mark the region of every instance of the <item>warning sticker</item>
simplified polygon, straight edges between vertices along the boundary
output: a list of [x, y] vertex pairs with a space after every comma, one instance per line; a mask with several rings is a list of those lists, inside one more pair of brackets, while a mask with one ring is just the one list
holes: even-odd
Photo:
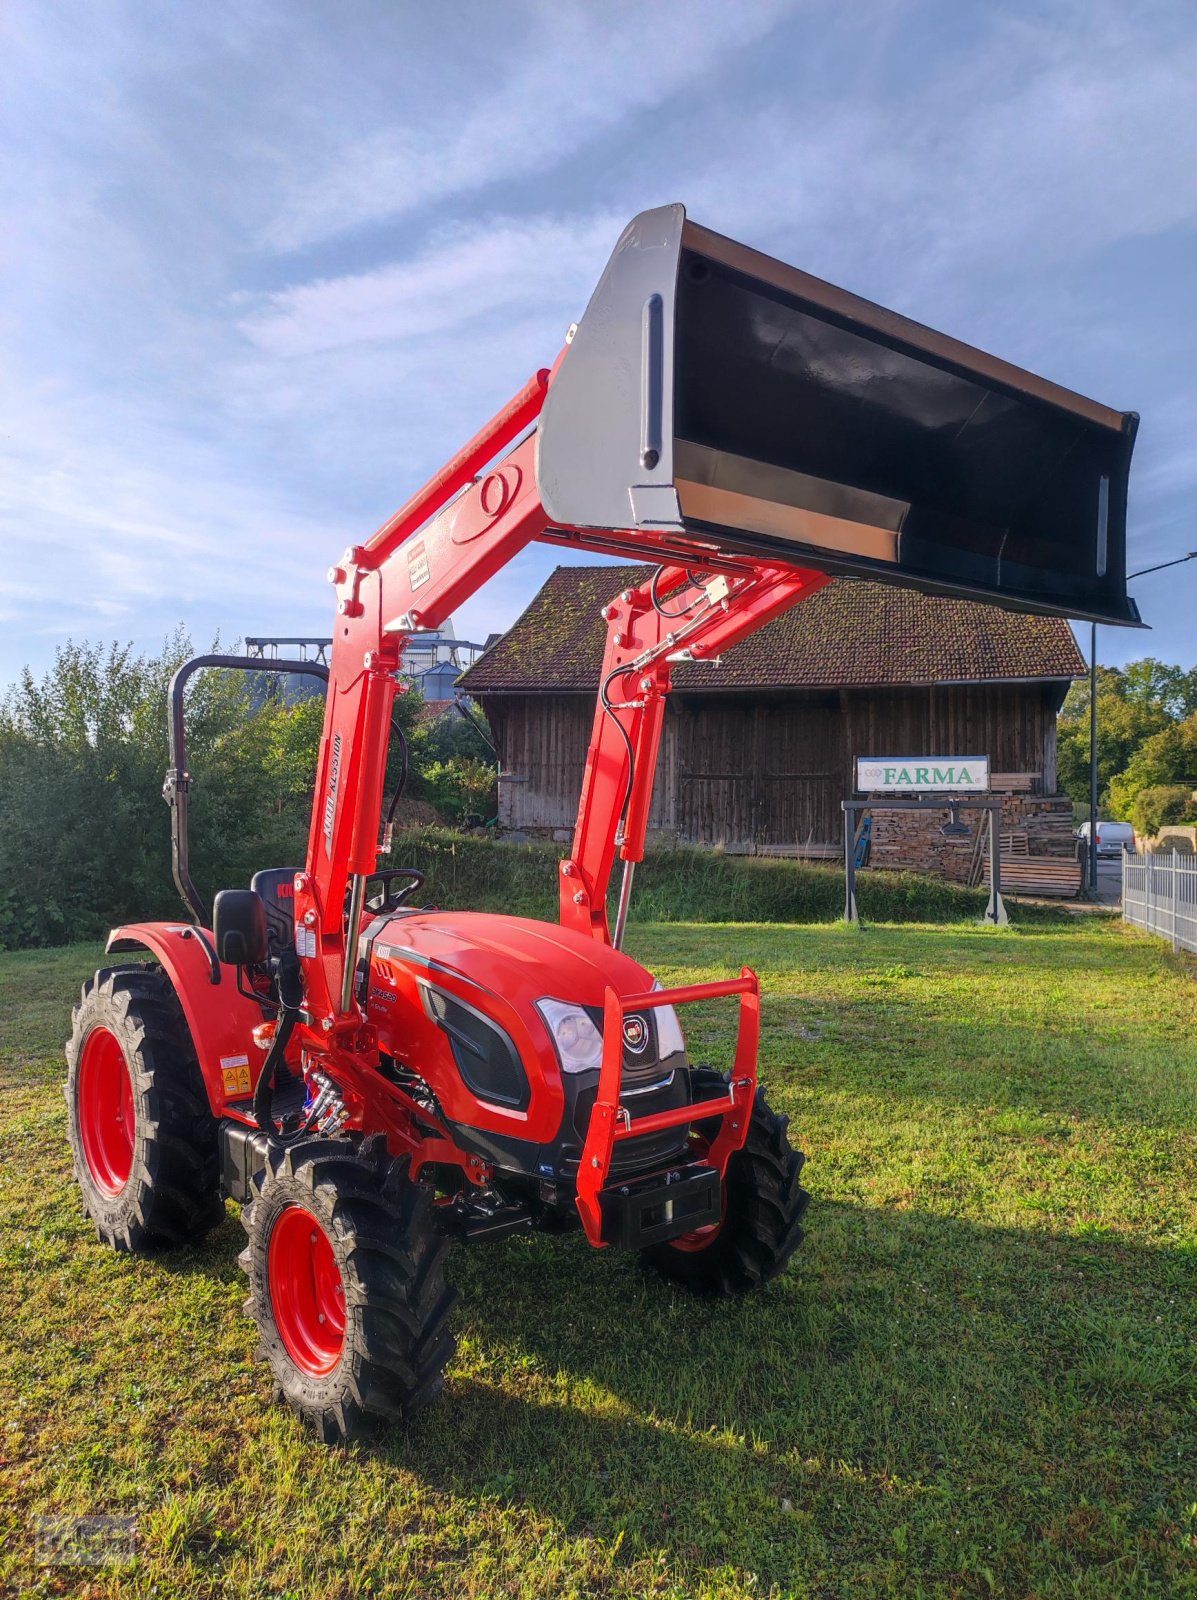
[[425, 544], [421, 539], [408, 551], [409, 575], [410, 586], [414, 591], [431, 579], [430, 567]]
[[220, 1062], [225, 1093], [230, 1098], [248, 1095], [251, 1087], [249, 1065], [249, 1059], [247, 1055], [221, 1057]]

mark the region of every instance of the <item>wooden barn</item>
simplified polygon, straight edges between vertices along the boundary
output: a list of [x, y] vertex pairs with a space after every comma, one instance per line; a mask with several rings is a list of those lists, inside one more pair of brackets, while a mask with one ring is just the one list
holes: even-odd
[[[988, 755], [995, 774], [1009, 775], [1013, 816], [1002, 827], [1031, 825], [1032, 852], [1071, 854], [1071, 805], [1056, 795], [1056, 716], [1070, 682], [1085, 669], [1068, 623], [851, 579], [839, 579], [723, 656], [721, 664], [683, 664], [673, 674], [650, 824], [658, 833], [736, 851], [820, 856], [841, 854], [844, 820], [840, 802], [853, 793], [854, 757], [950, 753]], [[644, 579], [647, 567], [563, 566], [556, 570], [515, 625], [459, 680], [490, 720], [501, 755], [500, 820], [504, 829], [565, 838], [574, 823], [605, 638], [600, 609], [615, 593]], [[967, 876], [966, 851], [940, 849], [938, 825], [923, 841], [908, 823], [892, 830], [881, 813], [874, 822], [874, 865], [937, 867], [955, 877]]]

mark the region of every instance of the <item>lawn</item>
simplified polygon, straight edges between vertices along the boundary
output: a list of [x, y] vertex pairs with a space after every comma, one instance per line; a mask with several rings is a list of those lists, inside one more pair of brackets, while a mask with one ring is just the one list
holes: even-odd
[[[156, 1259], [121, 1258], [98, 1247], [76, 1203], [65, 1145], [61, 1046], [74, 989], [100, 958], [94, 947], [0, 956], [2, 1264], [0, 1280], [0, 1585], [31, 1595], [530, 1596], [1197, 1596], [1197, 1308], [1197, 966], [1101, 917], [993, 931], [974, 927], [636, 926], [630, 942], [666, 983], [757, 967], [767, 996], [761, 1074], [809, 1153], [809, 1238], [783, 1279], [752, 1299], [715, 1304], [692, 1301], [644, 1276], [632, 1259], [546, 1236], [523, 1236], [456, 1255], [459, 1348], [444, 1396], [409, 1429], [367, 1449], [323, 1450], [272, 1397], [242, 1306], [241, 1231], [233, 1213], [201, 1251]], [[87, 1514], [136, 1518], [136, 1563], [86, 1569], [36, 1565], [37, 1518]], [[725, 1019], [713, 1007], [690, 1023], [696, 1056], [726, 1056]]]

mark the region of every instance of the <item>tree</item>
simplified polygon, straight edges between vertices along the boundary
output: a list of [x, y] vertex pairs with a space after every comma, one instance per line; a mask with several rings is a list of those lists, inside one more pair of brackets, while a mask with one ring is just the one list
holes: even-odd
[[1143, 837], [1153, 837], [1162, 827], [1197, 822], [1197, 801], [1194, 797], [1194, 787], [1186, 784], [1143, 788], [1136, 796], [1133, 807], [1132, 819], [1137, 833]]
[[1123, 671], [1126, 698], [1160, 706], [1172, 718], [1182, 720], [1197, 709], [1197, 666], [1187, 671], [1179, 666], [1164, 663], [1155, 658], [1147, 657], [1131, 663]]
[[[1139, 751], [1153, 738], [1164, 735], [1197, 708], [1197, 668], [1187, 670], [1147, 656], [1122, 669], [1101, 666], [1097, 668], [1098, 725], [1097, 760], [1099, 797], [1114, 805], [1113, 783], [1127, 770]], [[1074, 681], [1060, 711], [1057, 730], [1057, 769], [1060, 788], [1081, 805], [1088, 801], [1090, 778], [1090, 698], [1088, 678]], [[1128, 807], [1134, 802], [1120, 791], [1119, 805]]]
[[[1098, 793], [1105, 793], [1114, 777], [1124, 770], [1136, 751], [1146, 740], [1170, 726], [1168, 714], [1156, 703], [1126, 697], [1116, 689], [1106, 686], [1099, 678], [1098, 693]], [[1081, 804], [1088, 800], [1090, 781], [1090, 725], [1086, 684], [1083, 713], [1074, 717], [1066, 715], [1068, 701], [1059, 719], [1057, 734], [1057, 769], [1060, 788]]]
[[[156, 655], [136, 655], [131, 647], [68, 643], [57, 652], [53, 667], [39, 680], [26, 670], [0, 706], [0, 948], [100, 936], [117, 921], [178, 915], [181, 908], [170, 874], [170, 820], [160, 792], [167, 761], [166, 709], [169, 678], [192, 653], [189, 638], [179, 630]], [[323, 701], [253, 708], [243, 674], [206, 672], [193, 679], [187, 702], [188, 764], [196, 778], [191, 830], [195, 877], [203, 894], [246, 880], [253, 869], [302, 860]]]
[[1132, 820], [1136, 799], [1142, 791], [1163, 786], [1187, 785], [1191, 789], [1197, 786], [1197, 711], [1182, 722], [1170, 725], [1146, 740], [1129, 761], [1124, 771], [1111, 780], [1109, 788], [1110, 809], [1119, 820]]
[[[65, 644], [42, 678], [26, 671], [0, 704], [0, 949], [98, 937], [117, 922], [178, 916], [182, 911], [170, 871], [170, 815], [160, 796], [168, 757], [166, 708], [170, 678], [192, 652], [190, 639], [179, 629], [156, 654], [137, 655], [129, 645]], [[186, 707], [187, 764], [193, 776], [190, 836], [192, 877], [207, 902], [222, 887], [244, 885], [259, 868], [298, 865], [304, 860], [325, 704], [323, 694], [289, 703], [279, 693], [263, 692], [264, 676], [213, 670], [198, 673], [189, 684]], [[388, 801], [401, 781], [407, 743], [408, 793], [425, 796], [450, 821], [488, 820], [494, 814], [496, 767], [493, 750], [478, 727], [457, 716], [428, 721], [418, 688], [411, 684], [395, 701], [392, 724], [404, 737], [390, 739], [385, 793]]]

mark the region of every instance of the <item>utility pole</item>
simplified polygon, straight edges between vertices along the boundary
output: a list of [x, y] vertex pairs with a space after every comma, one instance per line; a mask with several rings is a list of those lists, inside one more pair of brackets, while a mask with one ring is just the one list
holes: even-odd
[[1097, 891], [1097, 818], [1098, 796], [1097, 733], [1097, 626], [1095, 622], [1091, 624], [1090, 681], [1090, 797], [1088, 851], [1088, 886], [1090, 894], [1096, 899]]
[[[1088, 851], [1088, 884], [1090, 893], [1096, 896], [1097, 886], [1097, 807], [1098, 785], [1097, 757], [1097, 626], [1094, 622], [1091, 627], [1090, 674], [1090, 797]], [[1175, 559], [1127, 574], [1127, 581], [1192, 560], [1197, 559], [1197, 549]]]

